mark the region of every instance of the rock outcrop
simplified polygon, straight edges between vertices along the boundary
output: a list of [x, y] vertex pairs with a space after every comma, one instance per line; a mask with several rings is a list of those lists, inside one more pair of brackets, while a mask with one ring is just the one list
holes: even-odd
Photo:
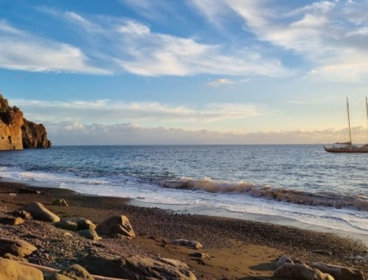
[[336, 280], [364, 280], [364, 277], [362, 272], [358, 270], [347, 267], [340, 266], [328, 264], [320, 263], [321, 262], [316, 262], [311, 264], [312, 267], [318, 269], [323, 272], [332, 275], [335, 279]]
[[41, 124], [37, 124], [33, 122], [27, 120], [23, 117], [23, 113], [19, 108], [15, 107], [11, 107], [6, 99], [0, 94], [0, 150], [20, 150], [24, 148], [47, 148], [51, 146], [51, 142], [47, 138], [47, 133], [45, 127]]
[[286, 263], [277, 268], [277, 269], [274, 274], [274, 277], [285, 279], [302, 280], [335, 280], [330, 274], [324, 273], [317, 269], [314, 269], [308, 266], [303, 264], [298, 264]]
[[24, 148], [47, 148], [51, 147], [51, 142], [48, 140], [47, 135], [46, 128], [41, 124], [37, 124], [31, 121], [29, 121], [25, 119], [23, 119], [24, 122], [21, 128], [22, 132], [23, 149]]
[[91, 273], [110, 277], [136, 280], [145, 279], [153, 279], [162, 280], [166, 279], [189, 280], [193, 280], [198, 279], [191, 271], [187, 264], [180, 261], [166, 258], [154, 259], [147, 257], [136, 255], [125, 258], [103, 254], [93, 254], [95, 255], [90, 255], [81, 261], [82, 266], [86, 268]]

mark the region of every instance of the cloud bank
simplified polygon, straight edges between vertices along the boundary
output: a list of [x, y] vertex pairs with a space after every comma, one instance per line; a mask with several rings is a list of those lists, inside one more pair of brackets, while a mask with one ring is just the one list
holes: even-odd
[[[273, 131], [269, 132], [237, 133], [225, 133], [208, 130], [189, 130], [170, 128], [157, 127], [153, 128], [147, 128], [128, 123], [113, 124], [109, 125], [97, 124], [86, 125], [76, 122], [60, 122], [58, 123], [46, 123], [49, 135], [54, 144], [69, 145], [153, 145], [176, 144], [320, 144], [331, 143], [335, 141], [344, 141], [347, 137], [347, 132], [345, 129], [339, 130], [334, 129], [314, 130]], [[362, 127], [354, 127], [353, 130], [356, 142], [364, 143], [367, 142], [366, 130]]]
[[82, 101], [53, 101], [14, 99], [9, 102], [21, 107], [27, 118], [40, 122], [56, 122], [60, 120], [89, 124], [96, 123], [110, 124], [116, 122], [116, 120], [123, 120], [126, 122], [138, 122], [143, 121], [162, 122], [168, 124], [172, 122], [179, 121], [190, 123], [198, 122], [205, 123], [215, 122], [221, 120], [229, 120], [250, 118], [257, 117], [267, 113], [266, 110], [259, 108], [253, 104], [229, 103], [212, 103], [202, 106], [183, 106], [153, 102], [135, 102], [113, 101], [106, 99], [102, 100]]

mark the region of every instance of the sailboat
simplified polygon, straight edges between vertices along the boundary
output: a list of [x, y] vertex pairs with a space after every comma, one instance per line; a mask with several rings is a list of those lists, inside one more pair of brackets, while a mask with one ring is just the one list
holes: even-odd
[[[324, 150], [331, 153], [368, 153], [368, 144], [362, 145], [353, 145], [352, 142], [351, 126], [350, 119], [350, 114], [349, 103], [348, 98], [346, 99], [347, 105], [347, 109], [348, 127], [349, 141], [347, 142], [336, 143], [332, 145], [326, 146], [324, 146]], [[367, 121], [368, 119], [368, 101], [366, 96], [366, 107]]]

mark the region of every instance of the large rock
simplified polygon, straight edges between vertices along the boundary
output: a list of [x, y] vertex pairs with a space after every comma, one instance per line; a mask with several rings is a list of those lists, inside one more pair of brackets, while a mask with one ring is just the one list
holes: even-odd
[[0, 258], [0, 279], [5, 280], [44, 280], [42, 272], [38, 269], [31, 267], [25, 265], [12, 260], [9, 260]]
[[34, 219], [51, 222], [59, 222], [61, 218], [46, 208], [45, 206], [38, 202], [32, 202], [27, 204], [22, 208], [27, 211], [31, 214]]
[[325, 273], [327, 273], [331, 275], [336, 279], [334, 280], [364, 280], [364, 278], [363, 273], [359, 270], [354, 269], [346, 267], [328, 264], [316, 262], [311, 265], [314, 268], [316, 268]]
[[26, 148], [47, 148], [51, 147], [51, 143], [48, 139], [47, 137], [47, 133], [45, 127], [41, 124], [37, 124], [31, 121], [24, 119], [23, 124], [21, 128], [22, 132], [22, 137], [23, 147]]
[[121, 216], [113, 216], [109, 218], [97, 226], [96, 230], [99, 234], [103, 235], [116, 237], [121, 235], [129, 238], [133, 238], [135, 237], [135, 233], [127, 217], [123, 215], [119, 215]]
[[20, 150], [24, 148], [46, 148], [51, 146], [51, 142], [47, 139], [47, 135], [45, 127], [42, 124], [38, 125], [23, 118], [23, 112], [18, 108], [9, 106], [8, 102], [0, 93], [0, 150]]
[[23, 113], [16, 107], [10, 107], [7, 100], [3, 98], [0, 93], [0, 150], [18, 150], [23, 149], [22, 136], [22, 132], [21, 128], [24, 122], [23, 117]]
[[18, 239], [13, 239], [15, 240], [2, 238], [0, 240], [0, 256], [3, 256], [8, 253], [18, 257], [24, 257], [29, 255], [33, 253], [37, 248], [31, 244], [26, 241]]
[[166, 259], [162, 259], [156, 260], [148, 257], [144, 257], [136, 255], [126, 258], [122, 258], [106, 255], [90, 255], [82, 261], [82, 265], [89, 271], [94, 274], [107, 276], [108, 277], [125, 278], [134, 280], [149, 279], [166, 279], [189, 280], [195, 280], [196, 276], [192, 273], [186, 264], [176, 260]]
[[334, 279], [331, 275], [324, 273], [317, 269], [314, 269], [308, 266], [302, 264], [298, 264], [286, 263], [277, 268], [273, 276], [284, 279], [303, 280], [334, 280]]

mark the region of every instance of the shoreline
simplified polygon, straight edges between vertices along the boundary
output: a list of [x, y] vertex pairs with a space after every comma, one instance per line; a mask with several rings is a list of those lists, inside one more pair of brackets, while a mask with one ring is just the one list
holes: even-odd
[[[82, 217], [87, 218], [97, 223], [114, 214], [123, 214], [128, 217], [138, 237], [128, 243], [123, 243], [124, 248], [129, 247], [122, 254], [129, 252], [138, 252], [150, 255], [169, 257], [183, 261], [191, 267], [199, 279], [220, 279], [225, 276], [231, 279], [265, 279], [260, 277], [271, 277], [275, 265], [275, 261], [279, 256], [284, 255], [299, 259], [305, 262], [318, 261], [337, 264], [359, 268], [366, 274], [368, 273], [368, 256], [367, 249], [363, 244], [356, 241], [345, 239], [329, 233], [324, 233], [292, 227], [254, 221], [222, 217], [187, 214], [180, 214], [164, 209], [135, 206], [126, 198], [85, 195], [68, 189], [40, 187], [20, 183], [0, 181], [0, 210], [12, 210], [20, 208], [25, 203], [36, 200], [42, 203], [61, 217]], [[166, 242], [179, 238], [184, 238], [201, 242], [204, 246], [203, 252], [215, 257], [201, 262], [188, 257], [189, 249], [175, 246], [162, 246], [162, 242]], [[64, 198], [68, 202], [69, 208], [51, 205], [52, 200]], [[29, 193], [19, 193], [20, 188], [27, 188], [41, 191], [41, 194]], [[41, 252], [36, 261], [44, 265], [53, 265], [53, 263], [43, 258]], [[331, 256], [320, 255], [312, 252], [316, 250], [331, 252]], [[365, 256], [367, 263], [356, 263], [356, 257]], [[103, 240], [99, 243], [108, 248], [110, 240]], [[55, 251], [55, 259], [61, 259]], [[74, 258], [75, 252], [68, 252]], [[5, 235], [4, 230], [0, 235]], [[54, 266], [58, 267], [57, 261]]]
[[[198, 215], [234, 219], [248, 221], [259, 221], [263, 223], [284, 226], [288, 226], [304, 230], [308, 230], [327, 233], [331, 232], [343, 238], [352, 239], [356, 241], [361, 242], [366, 246], [368, 246], [368, 234], [351, 231], [344, 229], [337, 229], [332, 227], [313, 224], [295, 218], [274, 214], [276, 215], [262, 213], [246, 212], [239, 212], [222, 209], [216, 209], [215, 207], [207, 208], [201, 205], [197, 207], [196, 205], [175, 204], [167, 203], [157, 203], [149, 201], [145, 201], [145, 197], [147, 194], [143, 196], [143, 200], [136, 197], [113, 196], [108, 194], [104, 195], [97, 193], [86, 193], [83, 189], [79, 190], [75, 190], [63, 187], [53, 186], [49, 187], [47, 182], [34, 182], [36, 183], [18, 181], [14, 179], [4, 179], [0, 177], [0, 182], [18, 183], [30, 186], [36, 188], [59, 189], [63, 189], [72, 191], [79, 195], [88, 196], [109, 197], [120, 198], [126, 200], [126, 203], [133, 206], [147, 208], [157, 208], [171, 211], [176, 214]], [[275, 201], [264, 198], [256, 198], [253, 199], [264, 199], [268, 203], [281, 203], [290, 204], [284, 201]], [[294, 207], [304, 207], [309, 205], [290, 203]], [[326, 207], [327, 211], [329, 208], [334, 209], [334, 207]], [[253, 197], [249, 196], [249, 200]], [[308, 209], [304, 209], [304, 211], [308, 211]]]

